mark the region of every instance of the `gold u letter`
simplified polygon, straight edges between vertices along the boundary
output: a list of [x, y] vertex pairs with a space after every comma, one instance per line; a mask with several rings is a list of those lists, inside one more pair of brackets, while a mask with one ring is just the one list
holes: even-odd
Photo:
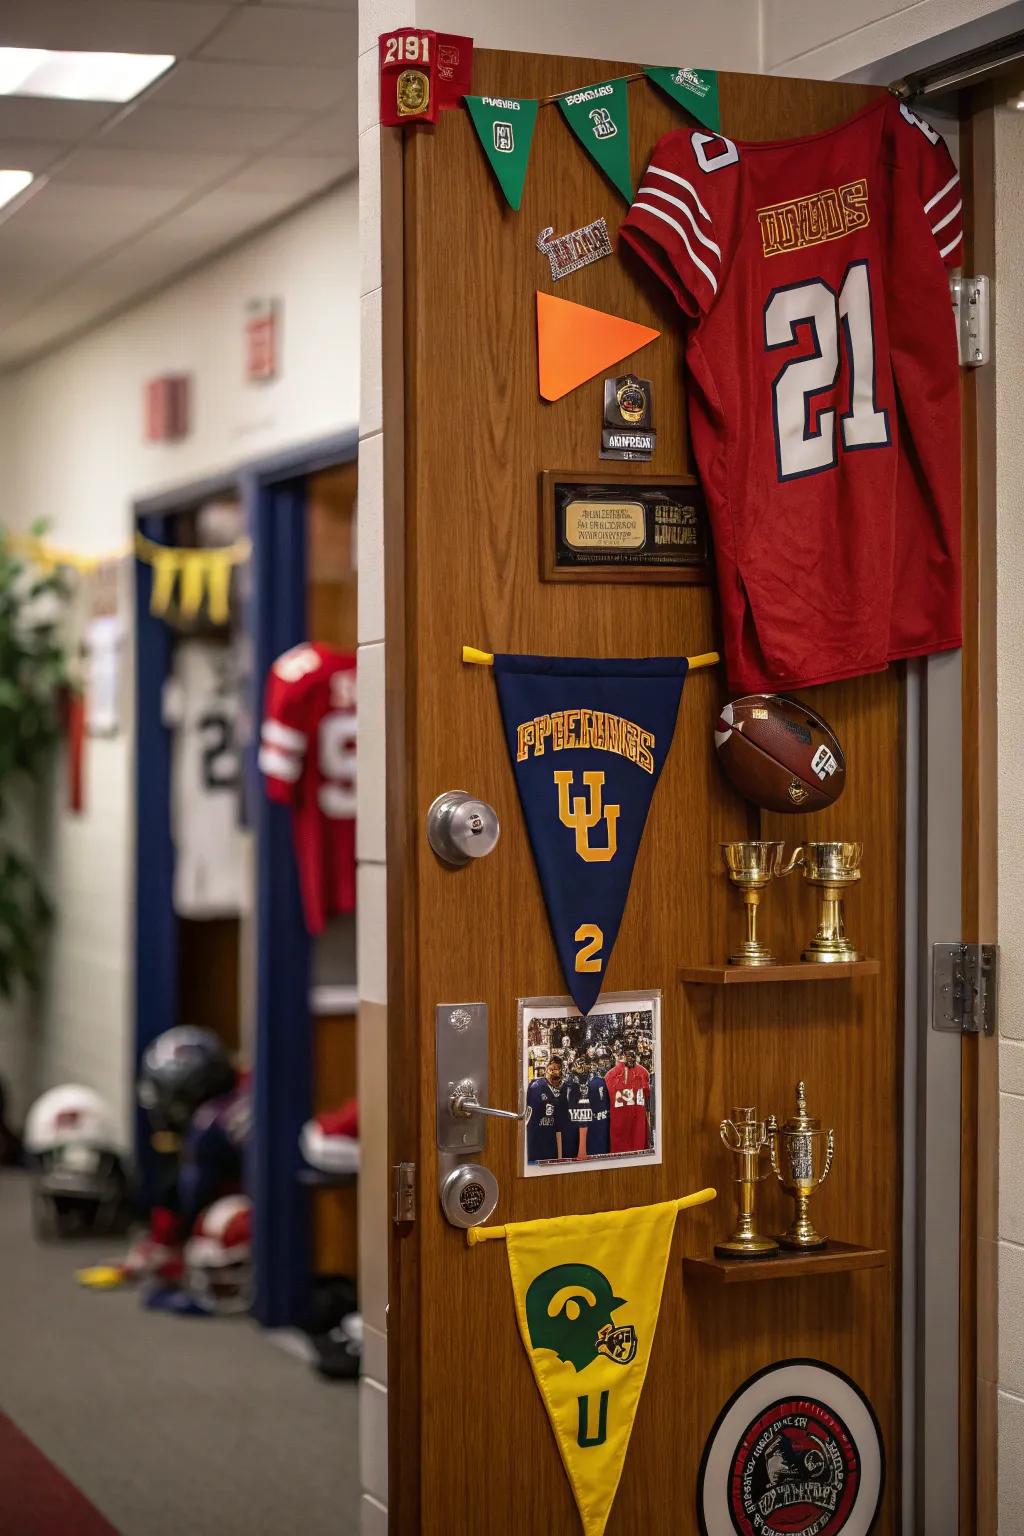
[[[569, 800], [574, 777], [572, 771], [555, 771], [554, 778], [558, 791], [559, 818], [562, 824], [575, 831], [575, 846], [577, 855], [586, 862], [609, 862], [617, 852], [617, 823], [621, 808], [619, 804], [603, 806], [604, 771], [589, 771], [582, 774], [585, 789], [589, 792], [589, 807], [583, 795]], [[607, 847], [595, 848], [590, 845], [589, 832], [598, 826], [603, 818], [607, 831]]]

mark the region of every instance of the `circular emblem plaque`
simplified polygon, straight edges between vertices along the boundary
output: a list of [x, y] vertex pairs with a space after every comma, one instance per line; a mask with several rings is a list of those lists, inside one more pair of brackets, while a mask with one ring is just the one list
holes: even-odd
[[879, 1427], [872, 1406], [854, 1382], [835, 1368], [813, 1359], [790, 1359], [765, 1368], [742, 1385], [723, 1408], [705, 1446], [698, 1477], [697, 1510], [702, 1536], [857, 1536], [869, 1536], [878, 1511], [884, 1480], [884, 1453]]

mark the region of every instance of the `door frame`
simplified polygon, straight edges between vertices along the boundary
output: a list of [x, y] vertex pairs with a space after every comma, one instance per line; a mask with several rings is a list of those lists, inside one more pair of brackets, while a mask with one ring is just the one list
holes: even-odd
[[[266, 1327], [296, 1323], [305, 1308], [308, 1282], [309, 1208], [296, 1179], [299, 1168], [298, 1129], [310, 1113], [311, 1039], [304, 1053], [297, 1048], [304, 1037], [293, 1027], [297, 1011], [308, 1015], [309, 944], [303, 921], [286, 809], [271, 806], [259, 787], [256, 732], [245, 753], [245, 792], [257, 841], [255, 1034], [254, 1057], [257, 1103], [265, 1089], [268, 1096], [253, 1119], [248, 1179], [258, 1213], [254, 1222], [255, 1315]], [[134, 824], [134, 1073], [148, 1044], [176, 1021], [178, 974], [173, 888], [174, 855], [170, 824], [170, 736], [161, 719], [161, 695], [173, 648], [167, 624], [149, 612], [152, 572], [136, 560], [135, 607], [136, 622]], [[254, 661], [249, 717], [258, 722], [264, 673], [281, 650], [305, 637], [305, 535], [299, 519], [276, 516], [273, 495], [282, 487], [357, 457], [358, 431], [352, 427], [135, 501], [133, 509], [135, 528], [160, 541], [172, 516], [220, 494], [238, 495], [253, 542], [253, 590], [242, 620]], [[135, 1146], [145, 1194], [151, 1191], [153, 1163], [144, 1111], [135, 1109]], [[296, 590], [302, 586], [301, 622], [296, 630]], [[273, 557], [266, 559], [267, 540], [273, 539]]]

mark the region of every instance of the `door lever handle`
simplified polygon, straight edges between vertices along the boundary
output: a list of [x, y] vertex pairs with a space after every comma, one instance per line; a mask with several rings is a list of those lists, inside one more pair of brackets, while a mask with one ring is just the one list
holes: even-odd
[[449, 1102], [451, 1113], [455, 1118], [469, 1118], [476, 1115], [522, 1122], [527, 1119], [529, 1112], [528, 1107], [518, 1111], [501, 1109], [481, 1104], [476, 1098], [476, 1086], [470, 1078], [452, 1086]]

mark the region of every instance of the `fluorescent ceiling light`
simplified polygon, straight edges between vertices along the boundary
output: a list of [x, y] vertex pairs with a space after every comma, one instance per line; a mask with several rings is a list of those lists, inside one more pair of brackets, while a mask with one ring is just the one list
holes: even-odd
[[29, 171], [13, 169], [0, 169], [0, 208], [6, 205], [33, 182], [35, 176]]
[[0, 94], [123, 103], [133, 99], [176, 61], [173, 55], [70, 51], [0, 47]]

